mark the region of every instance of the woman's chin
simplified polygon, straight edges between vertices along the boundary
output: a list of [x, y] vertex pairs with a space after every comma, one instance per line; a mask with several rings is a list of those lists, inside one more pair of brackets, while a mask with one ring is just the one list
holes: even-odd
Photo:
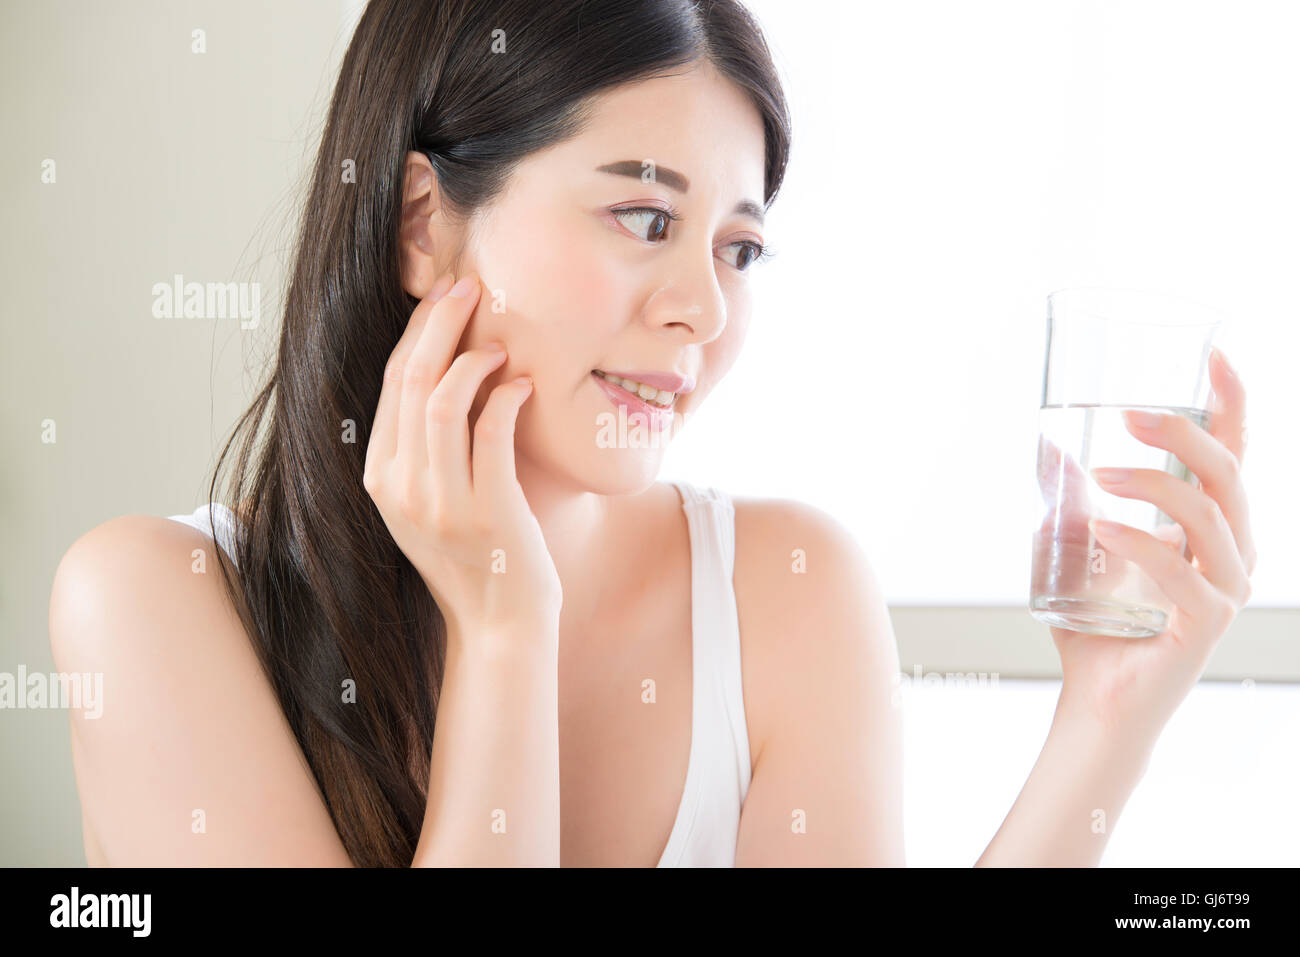
[[556, 477], [563, 476], [564, 484], [604, 495], [633, 495], [647, 490], [656, 482], [673, 433], [668, 427], [654, 434], [647, 428], [629, 429], [615, 433], [600, 430], [577, 441], [558, 428], [548, 434], [528, 433], [528, 441], [517, 448], [516, 458], [530, 464], [521, 463], [520, 475], [538, 468]]
[[607, 449], [601, 451], [599, 463], [587, 475], [586, 485], [591, 491], [604, 495], [632, 495], [642, 493], [655, 483], [661, 468], [663, 450], [637, 449]]

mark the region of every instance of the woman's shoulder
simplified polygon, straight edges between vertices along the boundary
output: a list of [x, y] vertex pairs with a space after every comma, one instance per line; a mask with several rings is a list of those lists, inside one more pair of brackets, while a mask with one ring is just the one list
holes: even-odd
[[743, 604], [754, 624], [767, 623], [760, 630], [774, 642], [797, 637], [803, 642], [816, 637], [815, 623], [834, 624], [851, 614], [884, 610], [883, 595], [872, 562], [857, 535], [837, 518], [821, 508], [792, 499], [732, 497], [735, 519], [735, 558], [734, 579], [738, 604]]
[[745, 576], [749, 584], [759, 588], [791, 584], [791, 576], [810, 574], [810, 561], [819, 562], [822, 571], [841, 569], [849, 562], [861, 569], [871, 567], [866, 555], [855, 534], [839, 520], [821, 508], [793, 499], [744, 497], [728, 495], [735, 514], [736, 576]]
[[229, 615], [212, 616], [232, 609], [210, 536], [192, 526], [161, 516], [128, 514], [105, 521], [78, 537], [63, 555], [55, 571], [50, 598], [50, 633], [56, 654], [78, 648], [96, 655], [106, 650], [86, 648], [87, 643], [101, 641], [111, 631], [115, 642], [129, 640], [137, 644], [176, 639], [178, 634], [193, 636], [201, 629], [229, 619]]
[[[118, 581], [131, 583], [131, 575], [146, 572], [151, 573], [150, 580], [156, 575], [175, 576], [187, 581], [197, 573], [193, 564], [193, 546], [212, 546], [213, 538], [193, 525], [158, 515], [126, 514], [106, 520], [85, 532], [72, 543], [63, 555], [56, 576], [62, 573], [79, 577], [88, 573], [106, 573], [123, 576]], [[208, 515], [205, 507], [201, 515]]]
[[814, 579], [827, 583], [829, 570], [870, 571], [870, 564], [855, 535], [837, 519], [824, 510], [798, 500], [739, 496], [717, 487], [687, 486], [684, 490], [675, 483], [661, 483], [666, 507], [679, 507], [692, 501], [712, 501], [730, 505], [734, 520], [734, 554], [733, 582], [739, 595], [742, 590], [748, 595], [786, 602], [791, 601], [790, 587], [806, 580], [792, 577], [809, 574], [809, 560], [816, 562]]
[[886, 660], [897, 650], [882, 592], [865, 549], [851, 530], [825, 510], [798, 500], [731, 496], [735, 517], [735, 553], [734, 584], [744, 660], [744, 691], [751, 724], [762, 741], [791, 720], [790, 710], [801, 708], [799, 695], [791, 693], [793, 676], [802, 676], [812, 695], [820, 683], [861, 664], [864, 649], [872, 649]]
[[[117, 865], [201, 866], [317, 866], [349, 863], [305, 760], [228, 593], [212, 539], [201, 530], [168, 518], [131, 514], [104, 522], [79, 537], [63, 556], [54, 576], [49, 613], [50, 642], [58, 672], [95, 674], [104, 689], [101, 715], [73, 714], [73, 757], [85, 822], [84, 838], [89, 861]], [[208, 820], [220, 822], [221, 840], [201, 838]]]

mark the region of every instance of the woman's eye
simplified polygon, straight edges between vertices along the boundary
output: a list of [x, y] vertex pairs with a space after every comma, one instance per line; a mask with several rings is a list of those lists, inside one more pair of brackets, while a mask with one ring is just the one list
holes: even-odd
[[731, 264], [741, 271], [745, 271], [751, 266], [759, 262], [770, 258], [772, 254], [765, 246], [753, 241], [742, 241], [731, 244], [729, 248], [737, 249], [736, 261]]
[[[614, 216], [634, 234], [648, 242], [663, 242], [669, 223], [677, 221], [680, 217], [674, 212], [652, 207], [636, 207], [612, 211]], [[750, 239], [729, 244], [727, 248], [737, 250], [731, 265], [739, 271], [744, 272], [753, 264], [771, 258], [773, 252], [765, 246]]]
[[[640, 235], [638, 228], [646, 230], [649, 234], [641, 237], [648, 241], [653, 242], [661, 240], [668, 227], [668, 223], [678, 217], [660, 209], [647, 207], [617, 210], [612, 214], [627, 226], [635, 234]], [[625, 216], [631, 219], [630, 226]]]

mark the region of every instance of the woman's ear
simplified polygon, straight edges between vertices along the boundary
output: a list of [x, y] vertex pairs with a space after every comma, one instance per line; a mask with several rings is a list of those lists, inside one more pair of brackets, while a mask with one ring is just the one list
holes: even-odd
[[407, 153], [403, 179], [403, 196], [399, 250], [402, 285], [406, 292], [417, 299], [425, 298], [439, 275], [437, 251], [434, 241], [434, 218], [439, 211], [440, 201], [436, 175], [427, 157], [421, 153], [412, 151]]

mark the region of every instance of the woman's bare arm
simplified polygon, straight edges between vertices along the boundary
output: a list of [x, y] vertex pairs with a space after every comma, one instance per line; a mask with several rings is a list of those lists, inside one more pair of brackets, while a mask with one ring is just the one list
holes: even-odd
[[434, 739], [426, 816], [412, 866], [558, 866], [560, 861], [560, 793], [558, 719], [558, 625], [540, 621], [537, 626], [500, 634], [476, 634], [466, 641], [449, 634], [447, 662]]
[[[211, 537], [171, 520], [129, 515], [103, 524], [73, 543], [56, 572], [50, 603], [50, 637], [57, 671], [103, 674], [102, 715], [71, 712], [72, 751], [83, 814], [83, 834], [88, 864], [114, 866], [352, 866], [319, 790], [223, 587]], [[467, 643], [451, 637], [433, 752], [428, 809], [412, 866], [559, 863], [559, 806], [557, 668], [558, 635], [541, 626], [526, 635], [477, 635]], [[204, 550], [205, 572], [192, 571], [194, 549]]]
[[1102, 730], [1082, 713], [1069, 707], [1064, 698], [1059, 705], [1049, 734], [1036, 764], [1006, 819], [975, 866], [1096, 866], [1124, 806], [1146, 769], [1154, 742], [1134, 737], [1128, 739]]
[[[903, 866], [902, 731], [896, 644], [884, 599], [867, 559], [850, 536], [830, 516], [796, 502], [737, 503], [737, 597], [745, 639], [744, 689], [752, 739], [763, 742], [743, 811], [736, 865], [817, 866]], [[976, 866], [1089, 866], [1097, 864], [1122, 808], [1144, 772], [1154, 740], [1104, 732], [1084, 709], [1063, 698], [1041, 754], [1017, 801]], [[803, 556], [802, 572], [791, 566], [796, 551]]]
[[[75, 772], [82, 806], [88, 861], [113, 866], [349, 866], [350, 862], [309, 769], [224, 589], [212, 539], [175, 521], [152, 516], [125, 516], [102, 524], [77, 540], [63, 557], [54, 577], [50, 605], [50, 640], [57, 671], [102, 674], [102, 713], [98, 718], [74, 709], [70, 714]], [[203, 549], [204, 571], [193, 571], [195, 549]]]
[[[490, 387], [481, 413], [472, 414], [475, 396], [506, 359], [503, 343], [456, 352], [484, 287], [474, 272], [454, 283], [451, 273], [440, 276], [417, 306], [387, 362], [366, 456], [363, 483], [398, 546], [419, 573], [447, 622], [447, 660], [434, 737], [426, 814], [413, 863], [420, 865], [559, 865], [558, 630], [563, 591], [542, 532], [517, 480], [514, 449], [517, 412], [532, 390], [526, 377]], [[508, 557], [509, 574], [496, 560]]]
[[736, 866], [904, 866], [901, 707], [897, 697], [899, 658], [889, 616], [865, 554], [849, 534], [824, 512], [793, 501], [736, 502], [736, 590], [742, 637], [743, 688], [751, 741], [761, 746], [742, 813], [736, 852]]
[[1126, 478], [1112, 475], [1105, 486], [1117, 495], [1148, 501], [1175, 520], [1185, 541], [1162, 539], [1142, 529], [1121, 525], [1111, 534], [1093, 529], [1104, 548], [1145, 571], [1176, 606], [1161, 634], [1136, 641], [1051, 627], [1050, 631], [1062, 661], [1062, 691], [1052, 728], [1042, 753], [1010, 814], [978, 862], [982, 865], [1043, 864], [1073, 866], [1097, 864], [1120, 811], [1143, 774], [1163, 727], [1200, 677], [1216, 647], [1251, 594], [1250, 578], [1257, 561], [1242, 470], [1245, 448], [1246, 391], [1238, 375], [1215, 348], [1207, 366], [1213, 390], [1212, 417], [1206, 429], [1178, 415], [1160, 415], [1148, 424], [1126, 414], [1126, 427], [1140, 442], [1173, 454], [1197, 476], [1199, 488], [1159, 470], [1133, 469]]

